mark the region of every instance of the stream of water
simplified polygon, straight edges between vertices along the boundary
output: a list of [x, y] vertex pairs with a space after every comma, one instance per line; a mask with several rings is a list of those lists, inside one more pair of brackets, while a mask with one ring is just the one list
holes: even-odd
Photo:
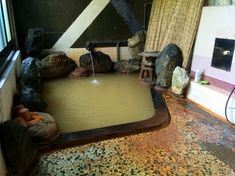
[[89, 52], [91, 61], [92, 71], [93, 80], [91, 82], [94, 84], [99, 84], [99, 81], [96, 80], [95, 75], [95, 71], [94, 62], [92, 54], [92, 52]]

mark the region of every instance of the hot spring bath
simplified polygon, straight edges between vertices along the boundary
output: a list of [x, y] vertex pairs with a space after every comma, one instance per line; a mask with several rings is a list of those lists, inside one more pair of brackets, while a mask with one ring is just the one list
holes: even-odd
[[153, 117], [155, 111], [151, 95], [149, 88], [148, 88], [138, 83], [138, 74], [132, 74], [128, 75], [124, 74], [107, 74], [103, 75], [96, 75], [96, 79], [100, 82], [97, 84], [92, 84], [93, 77], [86, 78], [70, 79], [69, 78], [57, 79], [44, 82], [44, 97], [48, 104], [47, 112], [53, 116], [58, 123], [59, 127], [62, 132], [71, 132], [88, 130], [135, 122], [143, 121]]

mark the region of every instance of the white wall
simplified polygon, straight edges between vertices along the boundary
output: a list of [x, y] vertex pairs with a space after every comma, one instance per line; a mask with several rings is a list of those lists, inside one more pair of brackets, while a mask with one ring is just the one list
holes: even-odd
[[[194, 50], [194, 54], [200, 55], [208, 57], [212, 57], [213, 53], [214, 46], [214, 42], [216, 37], [221, 38], [226, 38], [235, 39], [235, 6], [216, 6], [212, 7], [204, 7], [202, 13], [201, 19], [197, 36]], [[235, 62], [234, 59], [233, 62]]]
[[[13, 96], [16, 91], [16, 77], [18, 77], [20, 73], [20, 66], [21, 62], [20, 57], [20, 53], [18, 50], [14, 55], [13, 59], [11, 61], [8, 66], [8, 67], [0, 79], [0, 123], [1, 123], [11, 118], [11, 112], [13, 101]], [[6, 175], [6, 170], [5, 165], [2, 154], [1, 147], [0, 149], [0, 176], [2, 176]]]
[[213, 6], [209, 7], [204, 7], [202, 13], [198, 32], [195, 45], [193, 57], [191, 70], [194, 71], [198, 68], [204, 70], [204, 74], [210, 77], [233, 84], [235, 84], [235, 78], [234, 80], [235, 70], [235, 54], [234, 52], [232, 63], [232, 67], [230, 72], [215, 68], [211, 67], [211, 60], [212, 60], [215, 38], [220, 38], [235, 39], [235, 6]]
[[[229, 93], [228, 84], [231, 88], [235, 83], [235, 51], [233, 56], [232, 65], [230, 72], [222, 70], [217, 68], [211, 67], [211, 63], [212, 59], [215, 41], [216, 38], [235, 39], [235, 6], [212, 6], [210, 7], [204, 7], [203, 9], [196, 40], [193, 56], [191, 71], [195, 72], [197, 68], [203, 70], [203, 74], [211, 78], [213, 78], [218, 82], [220, 87], [213, 85], [201, 85], [192, 81], [189, 87], [187, 95], [188, 98], [206, 108], [224, 118], [225, 118], [225, 106]], [[235, 122], [234, 111], [228, 111], [230, 119], [234, 124]], [[229, 103], [229, 107], [235, 107], [235, 98], [234, 95]]]

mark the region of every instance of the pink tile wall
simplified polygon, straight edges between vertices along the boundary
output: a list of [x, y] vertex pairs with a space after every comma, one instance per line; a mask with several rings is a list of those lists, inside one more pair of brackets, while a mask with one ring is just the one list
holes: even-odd
[[230, 72], [215, 68], [211, 67], [211, 61], [212, 59], [208, 57], [198, 55], [194, 55], [193, 57], [192, 68], [191, 66], [192, 75], [196, 70], [198, 68], [203, 70], [203, 72], [204, 78], [209, 79], [210, 79], [211, 83], [220, 87], [224, 87], [226, 89], [230, 89], [230, 87], [235, 85], [235, 65], [234, 61], [233, 61]]

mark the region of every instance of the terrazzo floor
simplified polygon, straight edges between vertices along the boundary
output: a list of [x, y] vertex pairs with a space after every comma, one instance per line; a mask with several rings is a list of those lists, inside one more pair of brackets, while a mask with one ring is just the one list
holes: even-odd
[[179, 99], [168, 94], [165, 94], [164, 97], [168, 106], [169, 111], [171, 115], [171, 120], [170, 125], [162, 129], [154, 131], [107, 140], [60, 150], [42, 155], [38, 163], [32, 172], [32, 176], [71, 176], [78, 175], [83, 176], [87, 175], [102, 176], [102, 175], [109, 176], [123, 175], [124, 176], [134, 175], [139, 176], [178, 175], [182, 176], [191, 175], [207, 175], [230, 176], [235, 175], [235, 129], [212, 115], [202, 110], [191, 102], [185, 99]]

